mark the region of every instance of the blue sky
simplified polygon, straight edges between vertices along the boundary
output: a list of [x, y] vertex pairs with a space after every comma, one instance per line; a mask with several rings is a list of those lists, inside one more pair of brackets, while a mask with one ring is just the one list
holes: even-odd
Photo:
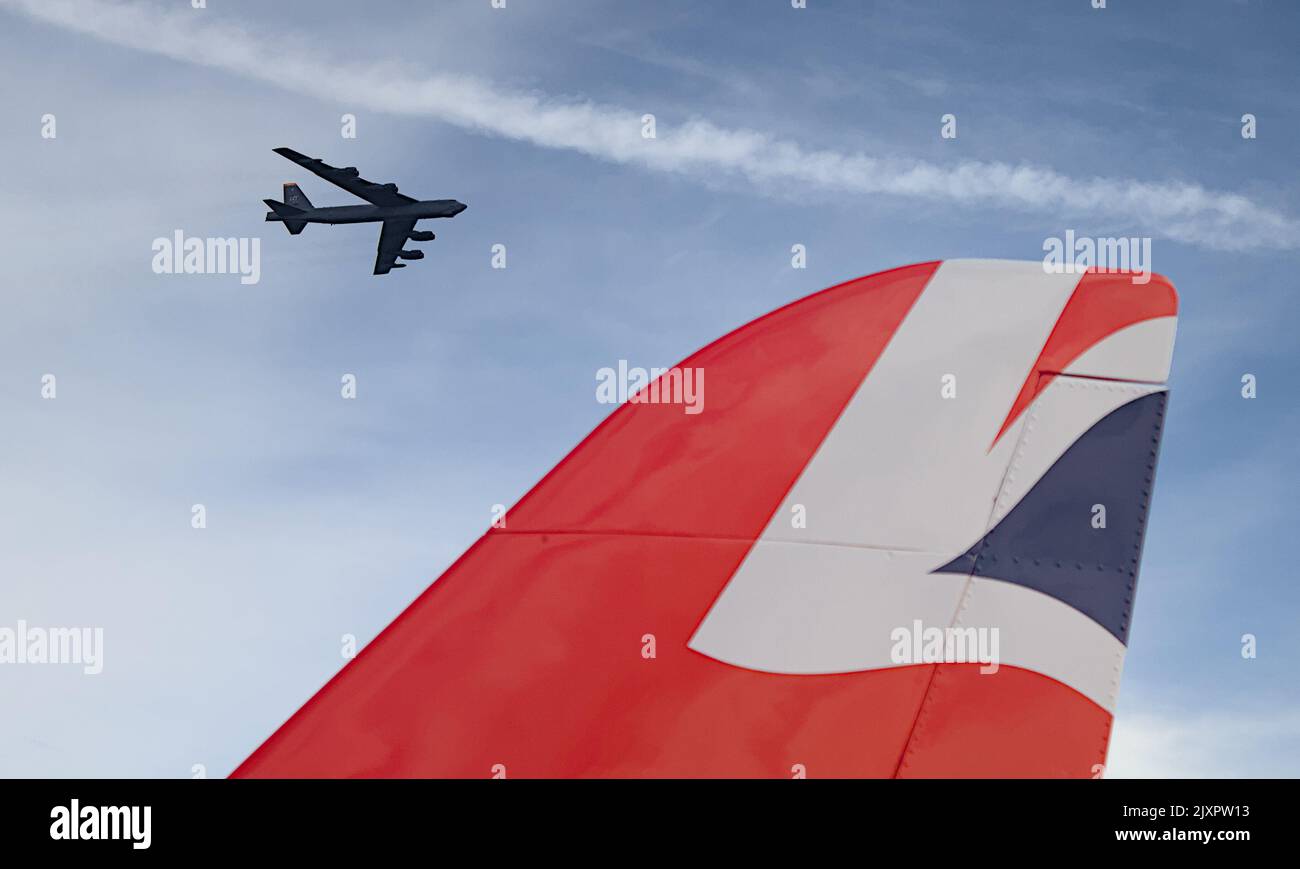
[[[787, 301], [849, 278], [912, 262], [954, 257], [1040, 258], [1048, 235], [1152, 235], [1154, 269], [1172, 278], [1183, 299], [1170, 409], [1111, 758], [1113, 775], [1300, 775], [1300, 688], [1293, 674], [1300, 596], [1282, 542], [1295, 518], [1297, 265], [1298, 11], [1290, 2], [1018, 2], [893, 2], [725, 3], [507, 2], [388, 3], [121, 2], [0, 0], [0, 93], [6, 317], [0, 318], [0, 397], [7, 412], [0, 507], [0, 621], [105, 627], [105, 671], [0, 667], [0, 696], [15, 713], [0, 720], [0, 775], [190, 775], [194, 763], [224, 775], [341, 665], [340, 635], [368, 641], [486, 528], [493, 503], [511, 504], [610, 411], [594, 401], [594, 371], [618, 360], [667, 367], [709, 340]], [[284, 144], [427, 198], [456, 197], [471, 209], [439, 227], [425, 261], [385, 279], [372, 279], [373, 228], [312, 226], [295, 239], [263, 220], [261, 200], [296, 179], [317, 205], [348, 200], [270, 152]], [[262, 280], [153, 274], [151, 242], [178, 229], [195, 236], [261, 236]], [[648, 151], [636, 119], [654, 112], [660, 135]], [[339, 400], [339, 377], [357, 374], [358, 400]], [[42, 374], [58, 375], [58, 400], [39, 400]], [[958, 139], [939, 138], [942, 114], [958, 116]], [[1259, 658], [1241, 659], [1241, 634], [1258, 636]], [[207, 506], [208, 529], [190, 529], [191, 504]], [[1242, 374], [1258, 376], [1259, 398], [1240, 398]], [[808, 246], [808, 269], [789, 268], [794, 243]], [[491, 246], [507, 245], [508, 269], [490, 269]], [[357, 115], [357, 139], [339, 136], [342, 113]], [[1258, 139], [1242, 140], [1240, 117], [1257, 115]], [[57, 139], [39, 136], [45, 113], [57, 116]]]

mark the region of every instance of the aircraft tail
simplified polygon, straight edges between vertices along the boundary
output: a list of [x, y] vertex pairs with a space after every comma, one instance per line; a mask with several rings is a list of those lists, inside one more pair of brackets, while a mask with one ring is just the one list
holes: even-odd
[[314, 207], [297, 183], [283, 183], [283, 196], [285, 204], [298, 209], [310, 209]]
[[[273, 211], [265, 216], [267, 221], [282, 221], [290, 233], [294, 235], [300, 234], [307, 224], [306, 220], [300, 219], [296, 216], [304, 214], [303, 209], [269, 199], [263, 200]], [[285, 185], [287, 189], [290, 185]]]
[[1126, 654], [1162, 430], [1177, 312], [1174, 286], [1156, 273], [1046, 273], [1041, 262], [949, 261], [913, 265], [853, 280], [787, 305], [739, 328], [638, 387], [615, 377], [626, 400], [495, 525], [234, 772], [234, 777], [844, 777], [1102, 777]]

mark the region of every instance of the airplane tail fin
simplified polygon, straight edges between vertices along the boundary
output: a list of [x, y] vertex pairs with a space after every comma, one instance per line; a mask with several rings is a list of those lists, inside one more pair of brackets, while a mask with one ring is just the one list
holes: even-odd
[[264, 202], [273, 210], [265, 216], [267, 221], [282, 221], [290, 233], [294, 235], [301, 233], [307, 224], [306, 220], [298, 219], [297, 216], [303, 214], [303, 210], [288, 204], [265, 198]]
[[626, 400], [495, 525], [233, 773], [235, 777], [508, 777], [576, 777], [1101, 777], [1130, 629], [1161, 436], [1177, 312], [1175, 288], [1160, 275], [1046, 273], [1041, 262], [957, 261], [920, 263], [847, 282], [776, 310], [726, 335], [647, 383], [618, 390]]
[[283, 183], [283, 196], [285, 204], [298, 209], [310, 209], [314, 207], [297, 183]]

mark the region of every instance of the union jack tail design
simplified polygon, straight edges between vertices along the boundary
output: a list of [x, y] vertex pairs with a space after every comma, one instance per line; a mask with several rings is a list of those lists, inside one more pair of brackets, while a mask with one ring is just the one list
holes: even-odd
[[[700, 350], [680, 364], [707, 373], [707, 402], [697, 415], [672, 404], [630, 402], [618, 408], [384, 631], [235, 771], [236, 776], [782, 777], [1095, 776], [1104, 763], [1133, 607], [1164, 414], [1177, 308], [1175, 289], [1159, 275], [1140, 285], [1127, 274], [1047, 274], [1041, 263], [946, 261], [908, 266], [841, 284], [770, 313]], [[958, 647], [984, 644], [990, 638], [997, 658], [961, 659]]]

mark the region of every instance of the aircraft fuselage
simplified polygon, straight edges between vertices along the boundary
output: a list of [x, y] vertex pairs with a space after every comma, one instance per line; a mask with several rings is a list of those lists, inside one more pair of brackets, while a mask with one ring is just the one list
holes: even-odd
[[[410, 219], [451, 218], [465, 210], [467, 206], [454, 199], [420, 201], [404, 205], [384, 206], [366, 205], [323, 207], [313, 207], [292, 215], [290, 219], [310, 223], [335, 224], [348, 224]], [[265, 218], [269, 221], [283, 222], [285, 218], [270, 211]]]

